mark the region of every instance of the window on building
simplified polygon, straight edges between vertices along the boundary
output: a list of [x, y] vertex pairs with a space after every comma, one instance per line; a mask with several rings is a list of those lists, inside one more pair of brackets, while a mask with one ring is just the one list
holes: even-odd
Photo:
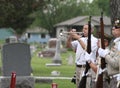
[[44, 33], [42, 33], [41, 36], [41, 38], [45, 38], [46, 37]]

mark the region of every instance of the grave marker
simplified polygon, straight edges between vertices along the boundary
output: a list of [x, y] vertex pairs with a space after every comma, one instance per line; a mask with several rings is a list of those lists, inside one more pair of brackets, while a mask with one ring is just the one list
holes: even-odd
[[55, 55], [53, 59], [53, 63], [60, 63], [61, 65], [62, 62], [60, 52], [60, 46], [61, 42], [60, 39], [57, 39], [56, 44], [56, 50]]
[[28, 44], [22, 43], [10, 43], [12, 44], [7, 44], [3, 45], [2, 50], [2, 75], [5, 76], [10, 76], [12, 71], [15, 71], [18, 77], [19, 76], [30, 76], [31, 72], [31, 65], [30, 67], [31, 59], [30, 48]]

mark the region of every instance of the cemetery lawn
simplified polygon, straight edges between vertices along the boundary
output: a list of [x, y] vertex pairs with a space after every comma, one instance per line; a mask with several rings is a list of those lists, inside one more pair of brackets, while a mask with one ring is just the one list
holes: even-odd
[[[38, 52], [41, 50], [37, 50], [32, 56], [31, 63], [32, 68], [33, 72], [32, 71], [33, 76], [42, 77], [55, 77], [51, 75], [51, 72], [54, 71], [59, 71], [60, 73], [60, 75], [56, 77], [73, 77], [75, 70], [75, 66], [74, 61], [73, 59], [73, 64], [71, 65], [68, 64], [68, 58], [71, 54], [72, 55], [74, 60], [75, 54], [73, 51], [68, 51], [64, 53], [61, 53], [62, 65], [60, 66], [46, 66], [46, 63], [52, 63], [52, 58], [46, 58], [38, 57]], [[71, 79], [53, 79], [53, 83], [54, 82], [58, 84], [58, 88], [74, 88], [76, 87], [74, 83], [71, 83]], [[35, 83], [35, 88], [52, 88], [51, 85], [51, 83]], [[0, 67], [2, 66], [1, 59], [0, 61]], [[1, 70], [0, 73], [1, 74], [2, 74]]]
[[[73, 59], [73, 63], [72, 65], [68, 65], [68, 58], [71, 54], [72, 55], [74, 60], [75, 55], [73, 51], [68, 51], [65, 53], [61, 53], [61, 55], [62, 65], [60, 66], [46, 66], [46, 63], [52, 63], [52, 58], [44, 58], [38, 57], [37, 53], [39, 52], [34, 53], [34, 56], [33, 54], [31, 63], [33, 71], [33, 76], [46, 77], [54, 77], [56, 76], [52, 76], [51, 73], [53, 71], [59, 71], [60, 73], [60, 75], [56, 77], [73, 77], [75, 70], [75, 66], [74, 61]], [[72, 81], [69, 79], [53, 79], [53, 83], [54, 82], [58, 84], [58, 88], [75, 88], [75, 84], [70, 82]], [[51, 83], [36, 83], [35, 86], [35, 88], [51, 88]]]

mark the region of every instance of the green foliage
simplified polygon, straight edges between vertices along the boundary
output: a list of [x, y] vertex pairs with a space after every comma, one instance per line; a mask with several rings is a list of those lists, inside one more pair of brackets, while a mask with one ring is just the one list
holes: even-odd
[[93, 4], [95, 4], [99, 7], [101, 11], [103, 11], [105, 15], [110, 16], [110, 0], [93, 0]]
[[36, 4], [37, 3], [36, 0], [1, 0], [0, 3], [0, 12], [1, 10], [0, 14], [1, 12], [0, 17], [0, 27], [9, 27], [13, 28], [16, 32], [18, 34], [22, 34], [25, 30], [32, 22], [32, 21], [35, 19], [29, 16], [37, 7]]
[[93, 2], [91, 3], [89, 3], [89, 0], [83, 0], [85, 1], [80, 0], [79, 4], [77, 1], [78, 0], [0, 0], [0, 12], [1, 10], [0, 19], [0, 27], [9, 27], [14, 28], [17, 34], [22, 34], [25, 30], [27, 27], [31, 27], [38, 26], [45, 28], [49, 31], [50, 34], [55, 34], [55, 30], [54, 25], [60, 22], [73, 18], [77, 16], [90, 15], [100, 15], [100, 11], [103, 10], [105, 14], [109, 16], [110, 15], [109, 10], [109, 0], [93, 0]]

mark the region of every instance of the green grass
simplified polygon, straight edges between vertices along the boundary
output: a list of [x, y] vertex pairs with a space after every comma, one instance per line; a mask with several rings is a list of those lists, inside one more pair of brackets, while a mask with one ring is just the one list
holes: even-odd
[[[68, 63], [67, 58], [68, 58], [70, 54], [72, 54], [74, 58], [75, 55], [73, 51], [68, 51], [65, 53], [61, 53], [61, 55], [62, 65], [60, 66], [52, 66], [54, 67], [50, 66], [46, 66], [46, 63], [52, 63], [52, 58], [41, 58], [37, 56], [38, 51], [35, 53], [34, 54], [32, 58], [31, 64], [33, 69], [33, 75], [36, 76], [40, 76], [42, 77], [47, 76], [51, 77], [51, 72], [55, 70], [59, 71], [60, 72], [60, 76], [58, 77], [73, 77], [75, 69], [75, 65], [73, 61], [73, 65], [68, 65]], [[55, 79], [52, 81], [58, 84], [58, 88], [75, 88], [75, 84], [71, 83], [71, 80], [67, 79], [64, 80], [60, 79]], [[44, 83], [40, 84], [42, 83], [36, 83], [35, 86], [35, 88], [51, 88], [51, 84]]]
[[[70, 80], [57, 80], [59, 79], [52, 81], [56, 83], [57, 83], [58, 88], [76, 88], [75, 84], [71, 83]], [[40, 84], [36, 83], [38, 84], [35, 84], [35, 88], [52, 88], [51, 85], [52, 84], [43, 84], [45, 83]]]
[[67, 57], [68, 58], [69, 57], [69, 53], [74, 55], [74, 53], [70, 51], [69, 52], [63, 53], [61, 54], [62, 64], [61, 66], [52, 66], [54, 67], [50, 66], [46, 66], [46, 63], [52, 63], [52, 58], [41, 58], [37, 56], [37, 53], [39, 52], [37, 52], [33, 55], [31, 63], [33, 70], [33, 74], [36, 76], [51, 76], [51, 72], [54, 70], [60, 71], [61, 75], [60, 76], [70, 77], [74, 75], [73, 74], [75, 69], [74, 63], [73, 61], [73, 65], [68, 65]]

